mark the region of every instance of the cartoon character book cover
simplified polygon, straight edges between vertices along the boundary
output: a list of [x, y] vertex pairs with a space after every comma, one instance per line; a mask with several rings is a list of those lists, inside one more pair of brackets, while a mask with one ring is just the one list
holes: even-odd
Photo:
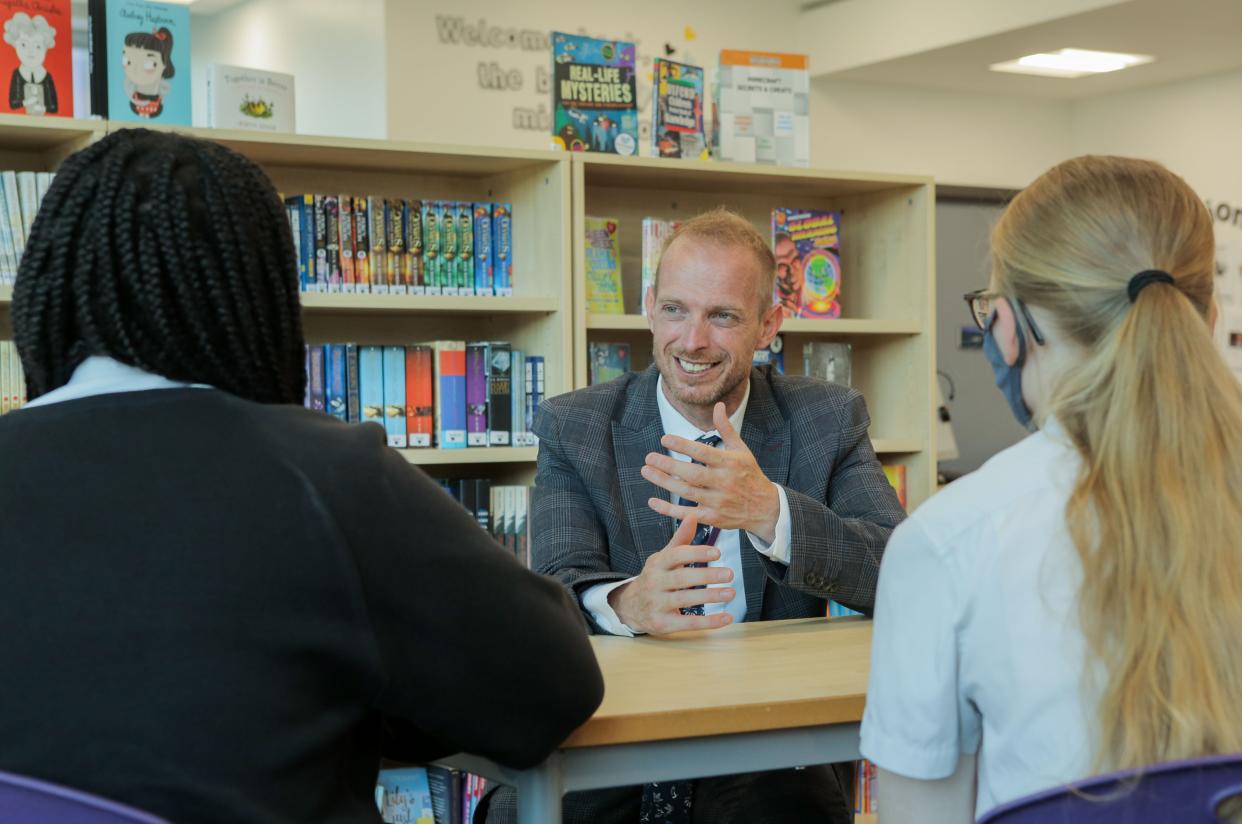
[[3, 4], [0, 17], [3, 21], [4, 48], [0, 48], [0, 76], [8, 79], [8, 94], [0, 111], [37, 116], [74, 117], [73, 97], [71, 7], [70, 0], [15, 0]]
[[709, 155], [704, 132], [704, 72], [701, 67], [683, 64], [657, 57], [653, 67], [653, 106], [652, 141], [654, 156], [707, 159]]
[[151, 2], [147, 0], [90, 0], [88, 8], [92, 113], [113, 120], [191, 125], [190, 14], [188, 6]]
[[777, 263], [773, 300], [782, 306], [786, 318], [837, 318], [841, 316], [840, 213], [835, 211], [815, 211], [775, 208], [771, 216], [773, 250]]

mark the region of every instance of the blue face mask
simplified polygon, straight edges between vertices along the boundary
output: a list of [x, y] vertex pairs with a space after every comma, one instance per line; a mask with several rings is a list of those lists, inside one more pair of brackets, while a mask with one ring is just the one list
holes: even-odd
[[1025, 337], [1020, 323], [1016, 323], [1016, 332], [1018, 344], [1018, 356], [1013, 366], [1006, 362], [990, 329], [997, 318], [994, 310], [989, 317], [984, 336], [983, 351], [994, 372], [996, 384], [1008, 403], [1012, 413], [1019, 423], [1029, 431], [1034, 431], [1032, 415], [1022, 396], [1021, 373], [1025, 358]]

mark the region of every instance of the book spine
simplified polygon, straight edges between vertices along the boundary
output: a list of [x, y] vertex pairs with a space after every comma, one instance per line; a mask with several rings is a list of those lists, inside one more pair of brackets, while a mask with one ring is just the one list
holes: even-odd
[[421, 200], [402, 200], [402, 216], [406, 247], [404, 279], [411, 294], [426, 294], [426, 289], [423, 267], [423, 254]]
[[408, 437], [406, 428], [405, 387], [406, 372], [404, 347], [395, 345], [383, 347], [384, 389], [384, 421], [389, 447], [404, 448], [408, 446]]
[[528, 447], [524, 425], [525, 417], [525, 359], [522, 351], [514, 348], [511, 351], [511, 423], [512, 429], [511, 442], [514, 447]]
[[314, 344], [310, 346], [310, 382], [311, 410], [325, 412], [325, 386], [324, 373], [325, 369], [324, 358], [324, 349], [322, 345]]
[[11, 285], [15, 283], [19, 263], [18, 252], [7, 215], [7, 205], [5, 201], [4, 186], [0, 185], [0, 254], [0, 260], [3, 266], [3, 276], [0, 281]]
[[435, 426], [434, 373], [432, 347], [425, 345], [415, 345], [407, 348], [406, 359], [406, 396], [408, 443], [411, 448], [428, 448], [432, 446]]
[[533, 425], [535, 414], [544, 396], [544, 358], [540, 356], [529, 356], [527, 360], [527, 393], [529, 399], [526, 408], [525, 428], [527, 435], [528, 445], [535, 445], [537, 440], [533, 432]]
[[475, 295], [490, 296], [494, 295], [494, 289], [491, 251], [492, 247], [491, 212], [491, 203], [474, 203], [473, 208], [474, 274]]
[[490, 503], [491, 483], [489, 479], [474, 479], [475, 491], [475, 517], [480, 526], [485, 532], [489, 530], [490, 524]]
[[401, 200], [391, 199], [385, 202], [385, 216], [387, 236], [387, 245], [386, 276], [390, 294], [404, 294], [408, 292], [407, 284], [403, 278], [405, 251], [403, 210]]
[[513, 296], [512, 249], [512, 206], [507, 203], [495, 203], [493, 210], [493, 237], [492, 248], [495, 291], [498, 296]]
[[325, 395], [325, 408], [328, 413], [342, 421], [347, 421], [348, 386], [347, 381], [347, 367], [345, 355], [345, 348], [343, 344], [329, 344], [325, 346], [326, 360]]
[[442, 448], [466, 448], [465, 363], [465, 343], [460, 341], [437, 341], [436, 346], [437, 367], [436, 410], [438, 445]]
[[369, 256], [369, 224], [367, 199], [362, 197], [355, 197], [353, 201], [354, 225], [355, 290], [359, 293], [370, 293], [372, 278]]
[[456, 224], [454, 203], [450, 202], [437, 203], [438, 222], [440, 227], [441, 247], [441, 281], [446, 294], [455, 295], [460, 295], [457, 278], [457, 261], [459, 236]]
[[371, 276], [371, 293], [389, 294], [386, 273], [386, 220], [384, 198], [367, 197], [367, 209], [369, 220], [368, 234], [369, 246], [369, 257]]
[[488, 422], [488, 385], [489, 381], [488, 368], [488, 345], [484, 343], [469, 343], [466, 349], [466, 395], [467, 417], [467, 447], [489, 447]]
[[356, 293], [356, 282], [353, 215], [353, 198], [349, 195], [343, 194], [338, 197], [338, 226], [342, 289], [343, 293]]
[[327, 293], [329, 281], [326, 214], [323, 195], [312, 195], [313, 200], [314, 224], [315, 278], [315, 291]]
[[440, 266], [440, 233], [438, 223], [436, 204], [430, 201], [423, 201], [421, 219], [422, 225], [424, 249], [424, 274], [426, 293], [430, 295], [436, 295], [443, 294], [443, 286], [439, 278]]
[[472, 296], [476, 295], [475, 281], [473, 214], [472, 203], [460, 202], [455, 205], [455, 215], [459, 236], [457, 263], [459, 295]]
[[492, 446], [510, 446], [512, 420], [511, 397], [511, 347], [504, 343], [492, 343], [490, 349], [489, 366], [489, 414], [488, 418], [489, 442]]
[[107, 52], [106, 21], [106, 0], [88, 0], [87, 25], [90, 101], [90, 115], [104, 118], [108, 117], [108, 91], [107, 74], [110, 63]]
[[326, 255], [328, 278], [328, 292], [333, 293], [340, 293], [342, 289], [340, 254], [339, 215], [339, 198], [334, 195], [324, 195], [323, 204], [325, 216], [325, 231]]
[[18, 172], [17, 177], [19, 193], [20, 212], [22, 220], [22, 234], [24, 242], [28, 242], [38, 208], [37, 185], [35, 172]]
[[359, 365], [358, 348], [356, 344], [350, 343], [345, 345], [347, 391], [348, 395], [347, 406], [347, 420], [354, 423], [361, 422], [361, 399], [359, 389]]
[[291, 198], [285, 198], [285, 210], [295, 254], [295, 259], [297, 263], [299, 286], [299, 291], [305, 291], [306, 274], [302, 263], [301, 244], [301, 217], [300, 206]]
[[359, 385], [361, 408], [361, 418], [363, 422], [372, 422], [384, 426], [384, 387], [383, 354], [382, 348], [377, 346], [360, 346], [359, 351]]

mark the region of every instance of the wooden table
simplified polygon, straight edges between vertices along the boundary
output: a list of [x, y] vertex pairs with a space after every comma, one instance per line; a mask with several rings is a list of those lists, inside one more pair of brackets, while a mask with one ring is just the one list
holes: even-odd
[[541, 765], [529, 770], [512, 770], [477, 757], [461, 754], [442, 762], [517, 788], [520, 824], [560, 824], [562, 795], [566, 792], [847, 761], [858, 758], [858, 728], [862, 716], [869, 666], [871, 622], [861, 619], [812, 619], [739, 624], [712, 632], [685, 633], [664, 638], [595, 636], [591, 640], [605, 678], [605, 697], [598, 711]]

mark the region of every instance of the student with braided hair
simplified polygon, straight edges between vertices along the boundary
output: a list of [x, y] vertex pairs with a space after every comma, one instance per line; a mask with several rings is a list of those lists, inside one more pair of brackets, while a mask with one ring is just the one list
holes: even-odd
[[575, 604], [558, 584], [522, 569], [428, 478], [386, 447], [381, 428], [346, 424], [301, 407], [305, 377], [295, 256], [283, 207], [266, 176], [251, 161], [218, 145], [177, 135], [122, 129], [66, 160], [46, 195], [22, 260], [12, 306], [14, 332], [32, 401], [0, 419], [0, 520], [4, 565], [0, 588], [0, 768], [107, 796], [179, 821], [378, 821], [372, 793], [381, 756], [412, 762], [466, 749], [521, 768], [540, 761], [599, 705], [603, 685]]
[[883, 558], [876, 601], [873, 657], [860, 750], [877, 765], [882, 821], [963, 824], [1007, 801], [1103, 772], [1242, 750], [1242, 432], [1242, 389], [1213, 344], [1215, 247], [1211, 215], [1186, 182], [1155, 162], [1090, 155], [1065, 161], [1047, 172], [1011, 201], [992, 233], [993, 272], [989, 288], [966, 295], [999, 386], [1020, 423], [1040, 429], [930, 500], [894, 531]]

